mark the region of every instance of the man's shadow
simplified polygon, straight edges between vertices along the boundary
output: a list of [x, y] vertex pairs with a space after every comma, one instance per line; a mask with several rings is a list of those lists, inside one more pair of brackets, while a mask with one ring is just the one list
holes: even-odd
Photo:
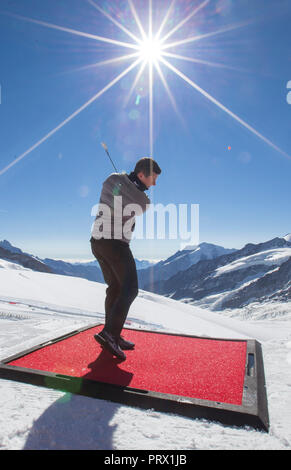
[[[109, 401], [96, 398], [91, 398], [77, 394], [65, 393], [62, 397], [52, 404], [34, 423], [31, 429], [25, 444], [24, 449], [39, 449], [48, 450], [59, 449], [108, 450], [113, 448], [113, 435], [117, 425], [111, 425], [110, 422], [120, 405]], [[122, 386], [126, 386], [130, 384], [133, 374], [123, 370], [118, 366], [122, 364], [120, 360], [113, 358], [111, 354], [103, 350], [94, 361], [89, 364], [90, 372], [82, 377], [93, 382], [97, 380], [101, 371], [106, 380], [114, 377], [116, 382]], [[99, 386], [96, 381], [96, 388]]]

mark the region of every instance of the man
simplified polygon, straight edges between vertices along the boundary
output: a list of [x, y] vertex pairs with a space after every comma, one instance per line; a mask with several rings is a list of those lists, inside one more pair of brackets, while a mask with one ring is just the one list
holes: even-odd
[[150, 201], [145, 193], [151, 186], [156, 185], [156, 180], [161, 171], [159, 166], [152, 158], [142, 158], [136, 164], [134, 171], [129, 174], [112, 173], [103, 184], [97, 215], [92, 231], [91, 244], [92, 252], [99, 262], [105, 281], [108, 286], [106, 290], [105, 307], [105, 324], [103, 329], [99, 334], [94, 336], [97, 342], [115, 356], [123, 360], [127, 359], [123, 350], [134, 349], [134, 343], [125, 340], [121, 334], [130, 306], [138, 294], [138, 282], [135, 261], [129, 246], [131, 238], [135, 225], [135, 215], [140, 215], [148, 209]]

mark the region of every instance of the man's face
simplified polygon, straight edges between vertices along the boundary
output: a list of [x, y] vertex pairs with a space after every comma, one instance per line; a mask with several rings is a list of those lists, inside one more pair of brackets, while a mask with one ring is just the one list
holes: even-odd
[[148, 188], [152, 186], [155, 186], [157, 178], [159, 175], [153, 172], [151, 175], [147, 176], [145, 176], [143, 172], [139, 172], [137, 175], [138, 177], [147, 187]]

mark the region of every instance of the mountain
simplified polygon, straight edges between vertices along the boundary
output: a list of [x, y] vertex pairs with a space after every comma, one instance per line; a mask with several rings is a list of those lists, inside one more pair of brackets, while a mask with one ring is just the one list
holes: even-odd
[[276, 300], [291, 301], [291, 252], [290, 257], [278, 267], [250, 284], [240, 289], [227, 299], [223, 303], [224, 308], [234, 308], [238, 306], [241, 307], [245, 305], [254, 299], [260, 301], [261, 303], [268, 300]]
[[154, 284], [154, 289], [156, 290], [160, 280], [165, 281], [180, 271], [184, 271], [202, 260], [210, 260], [218, 257], [222, 255], [233, 253], [236, 249], [227, 249], [217, 245], [206, 243], [202, 243], [197, 246], [187, 247], [182, 250], [180, 250], [170, 257], [157, 263], [153, 266], [138, 273], [139, 284], [142, 289], [149, 290], [149, 286]]
[[[167, 259], [149, 266], [150, 262], [136, 260], [138, 271], [139, 285], [141, 289], [156, 293], [179, 300], [215, 310], [223, 310], [229, 308], [240, 308], [252, 302], [262, 302], [266, 300], [287, 301], [291, 300], [291, 234], [257, 244], [249, 243], [239, 250], [224, 248], [213, 244], [203, 243], [197, 246], [184, 248]], [[0, 244], [0, 258], [13, 262], [37, 271], [46, 272], [82, 278], [93, 281], [105, 283], [97, 260], [85, 263], [72, 263], [47, 258], [43, 260], [23, 252], [18, 248], [12, 246], [8, 241], [4, 240]]]
[[200, 261], [166, 280], [153, 284], [149, 284], [143, 288], [147, 290], [168, 296], [174, 299], [182, 300], [202, 306], [206, 306], [214, 310], [222, 310], [228, 308], [239, 308], [246, 305], [252, 301], [277, 300], [291, 300], [291, 242], [283, 238], [277, 238], [258, 244], [248, 244], [243, 248], [232, 253], [223, 255], [213, 259]]
[[156, 264], [156, 261], [144, 260], [140, 260], [136, 258], [135, 257], [136, 266], [137, 270], [143, 270], [148, 268]]
[[291, 242], [291, 233], [288, 234], [283, 237], [286, 241]]
[[35, 257], [22, 252], [21, 250], [14, 247], [8, 242], [5, 239], [4, 242], [0, 242], [0, 258], [6, 260], [22, 265], [22, 266], [36, 271], [50, 273], [55, 272], [48, 266], [43, 262]]
[[71, 263], [60, 260], [56, 260], [48, 258], [44, 258], [43, 262], [52, 269], [54, 273], [64, 275], [84, 278], [91, 281], [95, 281], [103, 283], [104, 281], [102, 273], [97, 262], [93, 261], [89, 263]]
[[[102, 272], [97, 261], [83, 262], [85, 263], [80, 262], [72, 263], [60, 260], [56, 260], [48, 258], [42, 259], [39, 258], [24, 252], [20, 249], [13, 246], [8, 240], [0, 241], [0, 258], [12, 261], [21, 265], [37, 271], [47, 272], [64, 275], [84, 278], [88, 280], [104, 283]], [[147, 268], [153, 264], [152, 262], [145, 260], [136, 260], [137, 270]]]
[[5, 240], [1, 241], [0, 242], [0, 247], [4, 248], [4, 249], [9, 251], [13, 253], [16, 253], [23, 254], [22, 250], [13, 246], [9, 241]]

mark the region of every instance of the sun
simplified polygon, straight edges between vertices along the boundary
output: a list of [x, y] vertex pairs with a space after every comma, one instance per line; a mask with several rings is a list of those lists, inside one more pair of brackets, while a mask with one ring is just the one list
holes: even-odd
[[160, 60], [162, 53], [162, 49], [160, 41], [156, 40], [157, 39], [146, 38], [141, 44], [139, 48], [139, 54], [142, 59], [147, 62], [155, 62], [159, 60]]
[[154, 128], [154, 86], [156, 77], [159, 77], [167, 93], [175, 112], [179, 115], [177, 104], [162, 70], [170, 70], [204, 97], [250, 132], [272, 148], [290, 160], [291, 155], [284, 151], [270, 140], [259, 132], [181, 71], [167, 59], [181, 60], [184, 62], [199, 63], [205, 66], [234, 69], [233, 67], [203, 59], [181, 55], [174, 51], [181, 46], [212, 37], [247, 26], [250, 22], [244, 22], [233, 24], [202, 34], [198, 34], [171, 42], [169, 38], [179, 30], [193, 17], [207, 8], [211, 0], [198, 0], [189, 14], [171, 29], [164, 34], [163, 31], [170, 23], [176, 0], [172, 0], [158, 30], [153, 30], [153, 0], [149, 0], [147, 31], [136, 10], [134, 0], [127, 0], [128, 5], [140, 33], [139, 37], [128, 29], [114, 17], [98, 5], [95, 0], [87, 0], [89, 4], [102, 14], [131, 38], [131, 42], [126, 42], [81, 31], [35, 19], [10, 13], [10, 16], [56, 30], [93, 40], [130, 49], [130, 53], [108, 59], [82, 67], [86, 68], [109, 65], [132, 59], [133, 62], [77, 109], [54, 128], [0, 171], [0, 177], [11, 168], [61, 129], [134, 69], [139, 65], [139, 69], [134, 80], [126, 101], [128, 102], [131, 95], [144, 71], [148, 68], [148, 77], [149, 91], [148, 95], [149, 109], [149, 153], [153, 156]]

